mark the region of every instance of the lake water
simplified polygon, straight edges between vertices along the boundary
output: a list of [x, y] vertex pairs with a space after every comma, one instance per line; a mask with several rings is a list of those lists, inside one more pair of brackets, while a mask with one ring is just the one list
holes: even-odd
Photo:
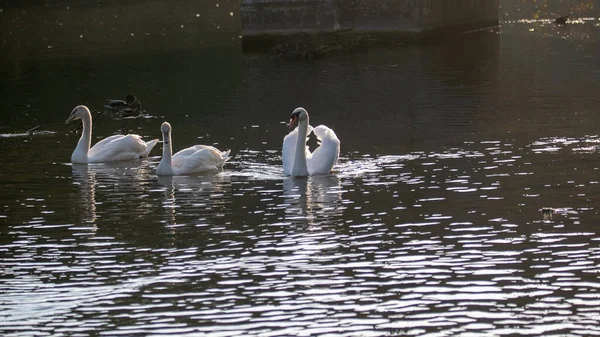
[[[262, 54], [244, 54], [239, 46], [204, 49], [100, 54], [96, 56], [45, 57], [2, 63], [0, 84], [0, 148], [2, 152], [0, 179], [0, 330], [3, 336], [477, 336], [600, 336], [600, 217], [598, 213], [600, 190], [600, 105], [599, 20], [590, 20], [561, 27], [537, 22], [507, 23], [499, 32], [483, 31], [441, 43], [380, 49], [308, 62], [275, 61]], [[118, 119], [105, 114], [94, 123], [94, 142], [127, 127], [147, 139], [160, 137], [160, 124], [166, 120], [172, 124], [174, 150], [202, 142], [233, 151], [222, 173], [204, 176], [159, 178], [153, 173], [162, 153], [160, 144], [145, 161], [73, 166], [68, 162], [78, 138], [64, 122], [74, 106], [82, 103], [99, 110], [110, 99], [122, 99], [129, 93], [136, 94], [147, 113], [146, 118]], [[333, 174], [302, 179], [283, 177], [280, 150], [290, 112], [300, 105], [310, 111], [312, 124], [332, 126], [341, 141], [341, 158]], [[28, 137], [22, 133], [38, 124], [43, 132]]]

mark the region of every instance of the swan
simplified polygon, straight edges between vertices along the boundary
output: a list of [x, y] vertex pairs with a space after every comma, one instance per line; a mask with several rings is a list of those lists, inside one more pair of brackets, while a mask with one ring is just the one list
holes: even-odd
[[[320, 125], [314, 128], [309, 125], [309, 117], [308, 113], [305, 109], [300, 107], [294, 110], [291, 116], [290, 121], [288, 126], [295, 129], [286, 136], [283, 141], [282, 152], [282, 158], [284, 174], [290, 176], [298, 176], [321, 175], [329, 174], [332, 169], [337, 163], [339, 156], [340, 146], [340, 142], [333, 130], [324, 125]], [[306, 145], [307, 137], [311, 132], [315, 134], [320, 145], [311, 153]]]
[[157, 143], [159, 139], [154, 139], [147, 142], [143, 141], [139, 135], [132, 134], [124, 135], [114, 135], [97, 142], [91, 149], [92, 119], [90, 110], [85, 105], [78, 105], [72, 111], [65, 123], [67, 124], [74, 120], [81, 119], [83, 124], [83, 129], [82, 134], [74, 151], [71, 157], [71, 163], [91, 163], [110, 162], [136, 159], [148, 156], [149, 153]]
[[200, 145], [195, 145], [182, 150], [173, 155], [172, 152], [171, 133], [172, 129], [168, 122], [164, 122], [161, 126], [161, 130], [163, 137], [163, 154], [161, 160], [156, 169], [157, 176], [168, 176], [189, 175], [204, 172], [213, 172], [220, 171], [225, 163], [229, 158], [230, 150], [222, 152], [212, 146]]

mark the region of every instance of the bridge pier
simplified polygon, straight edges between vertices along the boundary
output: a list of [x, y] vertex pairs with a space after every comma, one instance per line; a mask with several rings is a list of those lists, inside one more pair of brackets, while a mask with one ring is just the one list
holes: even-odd
[[444, 34], [459, 31], [497, 26], [499, 11], [499, 0], [243, 0], [241, 6], [243, 44], [246, 49], [271, 43], [275, 39], [293, 36], [297, 34], [326, 34], [340, 32], [351, 32], [357, 34], [369, 34], [370, 37], [382, 35], [396, 39], [419, 39], [440, 33]]

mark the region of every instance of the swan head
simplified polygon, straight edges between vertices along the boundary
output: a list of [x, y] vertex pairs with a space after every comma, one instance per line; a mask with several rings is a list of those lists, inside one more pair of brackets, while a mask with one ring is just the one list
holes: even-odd
[[137, 100], [137, 98], [133, 95], [130, 94], [126, 96], [126, 102], [127, 104], [131, 104]]
[[87, 115], [91, 114], [89, 109], [84, 105], [79, 105], [74, 108], [69, 116], [65, 122], [66, 125], [74, 120], [81, 119], [87, 114]]
[[167, 144], [168, 144], [169, 140], [169, 137], [172, 129], [170, 123], [166, 122], [163, 122], [161, 126], [161, 131], [163, 135], [163, 142]]
[[308, 114], [307, 112], [304, 108], [300, 107], [294, 110], [291, 115], [290, 120], [288, 125], [289, 129], [293, 129], [294, 128], [302, 121], [307, 121], [308, 119]]

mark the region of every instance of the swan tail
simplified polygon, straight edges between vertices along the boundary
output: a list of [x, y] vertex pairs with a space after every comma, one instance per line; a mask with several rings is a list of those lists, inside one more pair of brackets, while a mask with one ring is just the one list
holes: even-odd
[[230, 154], [231, 150], [226, 150], [228, 151], [222, 151], [221, 154], [223, 158], [223, 162], [225, 162], [229, 160], [230, 158]]
[[154, 139], [147, 142], [146, 143], [146, 150], [140, 154], [140, 157], [147, 157], [151, 151], [155, 146], [158, 142], [158, 139]]

